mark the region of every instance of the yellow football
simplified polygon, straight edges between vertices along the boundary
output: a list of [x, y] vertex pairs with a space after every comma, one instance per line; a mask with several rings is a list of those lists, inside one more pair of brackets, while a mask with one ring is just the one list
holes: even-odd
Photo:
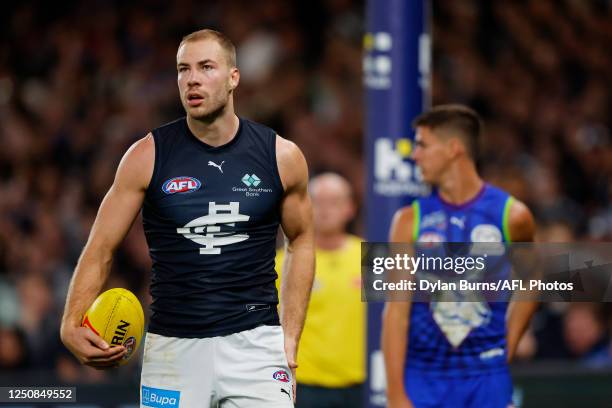
[[101, 293], [87, 311], [83, 317], [82, 325], [88, 327], [107, 342], [111, 347], [117, 345], [122, 345], [126, 347], [127, 353], [123, 358], [119, 364], [124, 365], [138, 348], [143, 336], [145, 323], [143, 310], [139, 301], [135, 295], [127, 289], [119, 288], [114, 288]]

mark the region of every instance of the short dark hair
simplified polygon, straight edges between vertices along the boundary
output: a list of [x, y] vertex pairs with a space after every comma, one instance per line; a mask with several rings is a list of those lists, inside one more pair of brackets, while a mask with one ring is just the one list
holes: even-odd
[[210, 29], [204, 29], [190, 33], [183, 37], [178, 49], [185, 43], [209, 39], [215, 40], [222, 48], [226, 53], [228, 65], [231, 67], [236, 67], [236, 48], [232, 41], [224, 34], [218, 31]]
[[447, 104], [445, 105], [438, 105], [416, 117], [412, 123], [413, 128], [422, 127], [427, 127], [433, 130], [444, 128], [460, 133], [460, 137], [464, 142], [468, 153], [475, 162], [478, 158], [480, 139], [483, 125], [480, 116], [472, 109], [464, 105], [456, 104]]

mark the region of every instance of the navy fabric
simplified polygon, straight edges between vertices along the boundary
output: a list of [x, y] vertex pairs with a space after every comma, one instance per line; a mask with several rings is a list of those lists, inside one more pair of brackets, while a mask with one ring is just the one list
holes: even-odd
[[217, 147], [209, 146], [195, 137], [189, 129], [185, 117], [153, 130], [156, 166], [143, 205], [143, 225], [153, 263], [150, 292], [153, 298], [149, 331], [164, 336], [198, 338], [226, 335], [264, 325], [278, 325], [275, 261], [275, 242], [280, 220], [280, 205], [283, 189], [276, 162], [276, 132], [264, 126], [242, 118], [236, 135], [229, 143]]

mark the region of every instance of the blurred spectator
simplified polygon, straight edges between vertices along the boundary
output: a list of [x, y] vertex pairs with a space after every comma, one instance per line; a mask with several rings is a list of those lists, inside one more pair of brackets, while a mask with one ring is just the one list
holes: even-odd
[[576, 237], [573, 228], [568, 222], [562, 221], [555, 221], [547, 223], [542, 221], [538, 226], [537, 237], [538, 242], [559, 243], [571, 243], [576, 241]]
[[0, 326], [0, 370], [11, 370], [28, 368], [30, 360], [29, 352], [25, 338], [25, 334], [21, 329], [15, 328], [9, 328]]
[[[313, 204], [316, 250], [316, 272], [310, 302], [298, 353], [297, 388], [297, 408], [359, 408], [362, 404], [365, 376], [366, 331], [366, 306], [361, 300], [361, 274], [360, 261], [361, 239], [346, 232], [347, 225], [355, 215], [355, 206], [350, 185], [344, 178], [334, 173], [324, 173], [311, 179], [309, 189]], [[284, 258], [283, 251], [277, 254], [276, 265], [280, 273]]]
[[583, 364], [594, 367], [601, 366], [608, 366], [612, 365], [612, 345], [610, 341], [610, 334], [606, 324], [606, 317], [603, 313], [603, 308], [600, 304], [586, 303], [571, 303], [564, 318], [564, 337], [571, 355]]

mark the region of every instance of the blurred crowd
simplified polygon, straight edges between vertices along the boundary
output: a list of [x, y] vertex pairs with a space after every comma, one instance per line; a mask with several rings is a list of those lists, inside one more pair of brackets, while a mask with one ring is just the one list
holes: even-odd
[[[0, 21], [0, 202], [0, 371], [24, 368], [55, 370], [61, 381], [100, 381], [108, 374], [78, 366], [59, 342], [58, 329], [68, 283], [100, 202], [112, 182], [116, 165], [128, 146], [154, 128], [184, 114], [178, 96], [176, 81], [176, 49], [183, 35], [204, 27], [220, 29], [237, 44], [241, 81], [235, 99], [238, 114], [266, 124], [302, 146], [314, 174], [332, 168], [350, 176], [362, 174], [361, 147], [362, 128], [361, 43], [363, 32], [363, 3], [339, 0], [305, 2], [280, 0], [253, 1], [183, 1], [111, 1], [63, 2], [26, 1], [5, 6]], [[147, 306], [150, 260], [139, 219], [117, 254], [109, 287], [126, 287], [137, 293]]]
[[[353, 181], [358, 204], [363, 200], [363, 140], [362, 38], [365, 26], [364, 1], [338, 0], [194, 1], [134, 1], [44, 2], [40, 0], [5, 4], [0, 25], [0, 374], [20, 368], [54, 371], [61, 381], [103, 381], [109, 374], [81, 367], [59, 342], [58, 329], [68, 283], [101, 199], [112, 182], [117, 163], [129, 145], [152, 129], [183, 114], [176, 87], [175, 52], [182, 36], [205, 26], [225, 32], [237, 45], [241, 81], [235, 97], [238, 114], [268, 125], [303, 148], [313, 174], [333, 169]], [[487, 125], [480, 166], [486, 178], [529, 204], [539, 221], [541, 240], [612, 240], [612, 139], [612, 53], [612, 4], [606, 1], [538, 0], [527, 1], [437, 0], [433, 2], [434, 71], [433, 103], [461, 102], [481, 112]], [[523, 346], [523, 358], [569, 358], [610, 363], [610, 313], [601, 305], [562, 305], [543, 309]], [[128, 287], [147, 302], [150, 262], [139, 219], [118, 251], [108, 287]], [[128, 368], [118, 375], [135, 375]], [[363, 235], [358, 221], [355, 232]]]
[[[509, 191], [533, 209], [538, 225], [538, 240], [546, 242], [612, 241], [612, 74], [612, 54], [608, 51], [612, 40], [612, 5], [609, 1], [539, 0], [492, 1], [482, 0], [434, 0], [433, 4], [433, 103], [462, 102], [474, 108], [483, 116], [485, 124], [480, 170], [487, 180]], [[605, 304], [561, 304], [543, 304], [518, 350], [518, 359], [574, 359], [588, 365], [612, 366], [612, 308]]]
[[610, 133], [612, 126], [612, 56], [608, 50], [612, 40], [612, 5], [609, 1], [537, 0], [510, 1], [445, 0], [433, 2], [434, 71], [433, 86], [433, 101], [439, 103], [449, 101], [466, 103], [482, 114], [486, 125], [481, 168], [486, 178], [505, 188], [532, 208], [541, 226], [564, 224], [571, 230], [572, 239], [607, 240], [612, 239], [612, 141]]

